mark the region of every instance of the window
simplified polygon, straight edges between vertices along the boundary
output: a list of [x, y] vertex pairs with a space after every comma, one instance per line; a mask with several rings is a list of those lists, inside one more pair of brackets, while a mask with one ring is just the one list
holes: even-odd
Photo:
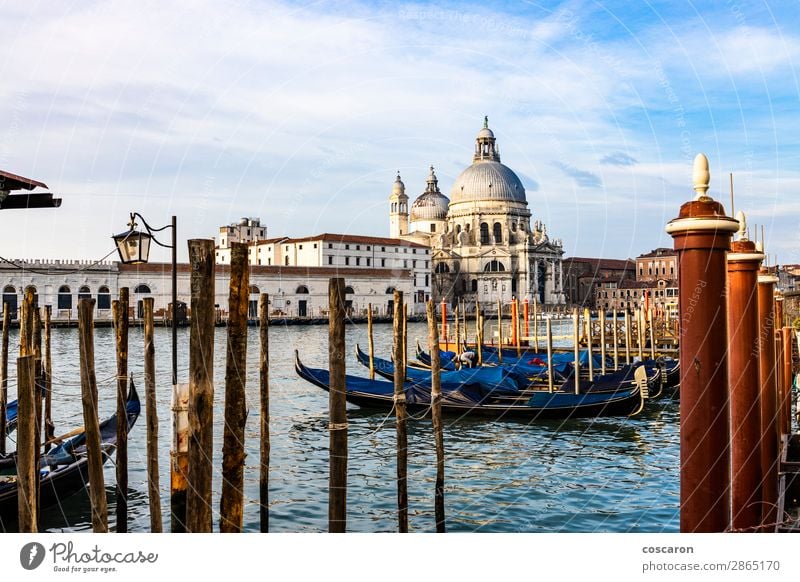
[[438, 263], [435, 268], [435, 273], [440, 274], [444, 273], [448, 273], [450, 271], [449, 266], [445, 263], [441, 262], [443, 263]]
[[109, 289], [107, 286], [102, 286], [98, 288], [97, 301], [97, 308], [100, 310], [107, 310], [111, 308], [111, 297]]
[[329, 256], [327, 257], [328, 261], [328, 265], [332, 265], [333, 263], [333, 256]]
[[356, 245], [356, 250], [360, 250], [360, 245]]
[[63, 285], [58, 289], [57, 307], [59, 310], [63, 310], [72, 309], [72, 300], [71, 291], [69, 286]]
[[385, 267], [386, 265], [386, 259], [381, 259], [381, 267]]
[[345, 257], [345, 265], [349, 265], [350, 263], [350, 259], [349, 257]]
[[249, 293], [252, 294], [260, 294], [260, 289], [256, 286], [255, 285], [251, 285], [249, 288]]
[[489, 227], [487, 223], [483, 222], [480, 226], [480, 240], [481, 244], [489, 244]]
[[145, 284], [141, 284], [136, 286], [134, 290], [134, 294], [150, 294], [151, 290], [149, 286]]
[[318, 244], [316, 243], [313, 244], [313, 249], [317, 249], [318, 248]]
[[349, 244], [345, 244], [345, 250], [349, 250], [350, 249], [350, 245]]
[[308, 294], [309, 292], [308, 288], [304, 285], [299, 285], [301, 286], [298, 286], [295, 292], [297, 294]]
[[477, 279], [473, 279], [471, 283], [471, 288], [472, 292], [477, 292], [478, 290], [478, 281]]
[[487, 264], [484, 268], [484, 272], [501, 272], [505, 271], [504, 264], [496, 260], [493, 260]]
[[367, 251], [370, 251], [371, 250], [371, 246], [367, 245], [366, 248]]
[[417, 250], [415, 247], [413, 250], [412, 248], [412, 254], [416, 254]]
[[436, 231], [436, 225], [432, 223], [430, 226], [430, 231], [431, 233], [435, 233]]
[[87, 286], [82, 286], [79, 288], [78, 295], [78, 300], [85, 299], [91, 299], [91, 292], [89, 287]]
[[417, 266], [417, 261], [415, 260], [413, 260], [412, 265], [413, 268], [416, 268]]
[[424, 286], [427, 287], [429, 286], [429, 276], [427, 273], [425, 276], [425, 282]]
[[366, 258], [366, 266], [371, 266], [371, 260], [370, 258]]
[[388, 287], [385, 292], [387, 294], [393, 294], [395, 290], [395, 288], [393, 287]]
[[381, 251], [384, 252], [386, 252], [386, 248], [384, 245], [382, 248], [381, 246]]
[[285, 266], [288, 266], [290, 262], [290, 258], [287, 254], [287, 256], [285, 256], [284, 263]]
[[496, 222], [493, 226], [493, 236], [495, 244], [502, 244], [502, 228], [500, 223]]
[[351, 295], [355, 293], [354, 289], [350, 286], [346, 286], [345, 289], [345, 294], [347, 295]]
[[408, 260], [404, 259], [403, 262], [403, 268], [408, 268]]
[[303, 245], [301, 243], [299, 246], [298, 244], [298, 249], [301, 250], [303, 249]]
[[328, 249], [333, 249], [333, 244], [331, 243], [328, 244]]
[[356, 262], [356, 266], [360, 266], [360, 257], [356, 257]]

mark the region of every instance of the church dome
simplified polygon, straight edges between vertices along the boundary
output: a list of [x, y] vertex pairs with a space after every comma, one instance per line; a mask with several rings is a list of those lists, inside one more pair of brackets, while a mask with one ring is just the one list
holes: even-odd
[[447, 213], [449, 203], [449, 199], [440, 192], [438, 185], [438, 179], [435, 174], [433, 166], [431, 166], [429, 175], [427, 179], [427, 184], [425, 192], [417, 198], [411, 206], [410, 215], [411, 221], [424, 220], [445, 220]]
[[485, 118], [483, 127], [476, 138], [476, 144], [472, 165], [465, 169], [456, 179], [450, 193], [450, 198], [452, 203], [482, 200], [512, 201], [526, 203], [525, 189], [517, 175], [509, 168], [500, 162], [500, 157], [493, 132], [488, 128], [488, 118]]

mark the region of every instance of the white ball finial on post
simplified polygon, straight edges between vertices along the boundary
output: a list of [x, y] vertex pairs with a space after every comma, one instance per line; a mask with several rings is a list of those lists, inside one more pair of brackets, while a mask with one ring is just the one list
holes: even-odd
[[739, 223], [739, 229], [738, 233], [739, 237], [739, 240], [745, 241], [748, 240], [747, 233], [746, 229], [747, 229], [746, 217], [743, 211], [738, 211], [736, 214], [736, 219]]
[[696, 194], [694, 200], [699, 200], [707, 197], [707, 192], [709, 188], [710, 178], [709, 164], [707, 158], [704, 154], [700, 153], [694, 159], [692, 176], [694, 187]]

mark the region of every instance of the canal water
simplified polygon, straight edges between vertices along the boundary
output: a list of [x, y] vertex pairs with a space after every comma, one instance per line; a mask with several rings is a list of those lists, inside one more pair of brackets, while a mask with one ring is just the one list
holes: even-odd
[[[447, 529], [452, 532], [673, 532], [679, 529], [679, 454], [677, 401], [651, 401], [639, 417], [536, 422], [489, 421], [445, 418], [446, 486], [445, 490]], [[295, 376], [293, 361], [295, 349], [310, 367], [327, 367], [327, 326], [274, 326], [270, 329], [271, 426], [270, 529], [277, 532], [319, 532], [327, 530], [328, 468], [327, 393]], [[395, 417], [349, 407], [349, 437], [347, 523], [348, 532], [396, 532]], [[435, 450], [430, 419], [417, 419], [409, 422], [409, 519], [411, 531], [434, 532]], [[52, 330], [54, 390], [53, 401], [56, 435], [82, 425], [76, 328]], [[248, 399], [245, 530], [258, 532], [259, 423], [258, 328], [250, 328], [248, 351]], [[170, 330], [156, 328], [162, 508], [166, 527], [169, 523], [170, 382]], [[144, 412], [129, 436], [129, 530], [149, 531], [145, 452], [146, 438]], [[218, 524], [223, 416], [226, 329], [218, 327], [215, 340], [214, 508], [216, 529]], [[102, 419], [115, 410], [115, 358], [113, 330], [103, 328], [95, 330], [96, 364]], [[43, 510], [42, 528], [53, 532], [90, 530], [89, 497], [84, 493], [63, 500], [60, 506]], [[143, 330], [133, 328], [130, 335], [130, 368], [143, 401]], [[389, 357], [391, 342], [391, 325], [375, 325], [376, 355]], [[188, 328], [179, 330], [179, 381], [187, 381], [188, 355]], [[348, 354], [352, 354], [357, 342], [366, 347], [366, 325], [347, 326]], [[114, 528], [114, 467], [110, 461], [105, 470], [111, 524]], [[425, 345], [428, 331], [424, 323], [409, 323], [409, 355], [417, 338]], [[349, 374], [368, 375], [350, 355], [346, 365]], [[16, 398], [14, 363], [10, 367], [9, 399]], [[566, 320], [554, 326], [554, 333], [568, 333]], [[12, 330], [11, 353], [18, 342], [17, 331]]]

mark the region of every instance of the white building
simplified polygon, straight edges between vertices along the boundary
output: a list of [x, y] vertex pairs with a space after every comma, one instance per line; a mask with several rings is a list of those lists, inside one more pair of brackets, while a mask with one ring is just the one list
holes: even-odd
[[[407, 202], [404, 185], [397, 176], [390, 200], [390, 231], [400, 230], [403, 238], [415, 241], [426, 240], [431, 249], [433, 262], [432, 295], [436, 301], [445, 300], [453, 302], [463, 299], [470, 303], [478, 301], [492, 308], [499, 299], [506, 303], [515, 297], [544, 304], [564, 304], [562, 273], [562, 243], [558, 240], [550, 239], [543, 223], [538, 219], [532, 224], [524, 187], [515, 173], [501, 162], [494, 135], [486, 120], [477, 137], [472, 164], [457, 177], [451, 189], [449, 199], [439, 191], [438, 182], [432, 167], [427, 180], [426, 191], [411, 205], [410, 222], [403, 219], [401, 210]], [[402, 225], [409, 225], [405, 232]]]
[[[318, 235], [300, 238], [275, 238], [249, 242], [249, 257], [251, 266], [321, 268], [337, 270], [346, 269], [355, 272], [359, 270], [376, 272], [381, 271], [388, 275], [382, 287], [398, 287], [399, 273], [408, 273], [410, 293], [405, 297], [415, 314], [424, 312], [424, 303], [431, 297], [431, 276], [432, 268], [430, 247], [412, 240], [344, 234], [323, 233]], [[220, 244], [216, 250], [216, 263], [224, 265], [230, 264], [230, 246], [224, 247]]]

